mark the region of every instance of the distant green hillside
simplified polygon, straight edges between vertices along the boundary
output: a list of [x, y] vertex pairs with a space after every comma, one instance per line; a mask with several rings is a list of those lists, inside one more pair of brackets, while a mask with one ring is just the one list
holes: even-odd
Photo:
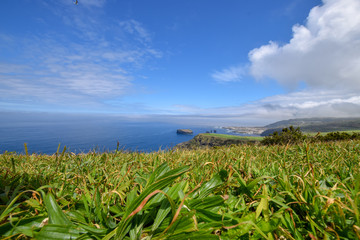
[[266, 136], [276, 131], [281, 131], [283, 128], [291, 126], [298, 127], [304, 132], [326, 132], [345, 131], [360, 130], [360, 118], [300, 118], [298, 119], [293, 119], [281, 121], [265, 126], [267, 129], [260, 135]]
[[241, 136], [225, 134], [208, 133], [207, 134], [203, 134], [203, 135], [208, 136], [212, 136], [222, 138], [231, 139], [247, 141], [259, 141], [263, 139], [263, 137], [251, 136]]

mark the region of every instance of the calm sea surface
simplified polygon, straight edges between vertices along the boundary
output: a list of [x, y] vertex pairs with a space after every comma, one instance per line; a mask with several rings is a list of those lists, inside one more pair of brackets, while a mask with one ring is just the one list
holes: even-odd
[[[69, 151], [76, 153], [87, 152], [95, 150], [101, 152], [115, 150], [119, 141], [120, 148], [125, 150], [151, 152], [149, 151], [156, 151], [160, 149], [165, 150], [173, 147], [178, 143], [190, 140], [197, 134], [216, 129], [218, 133], [224, 133], [227, 131], [211, 126], [196, 126], [154, 122], [135, 122], [113, 119], [97, 119], [64, 119], [60, 120], [52, 119], [21, 120], [13, 121], [9, 120], [0, 124], [0, 153], [4, 153], [5, 151], [23, 153], [24, 151], [24, 143], [27, 143], [29, 153], [35, 153], [52, 154], [56, 152], [59, 142], [61, 145], [61, 151], [65, 145]], [[194, 131], [194, 135], [177, 135], [176, 130], [180, 128], [189, 128]]]

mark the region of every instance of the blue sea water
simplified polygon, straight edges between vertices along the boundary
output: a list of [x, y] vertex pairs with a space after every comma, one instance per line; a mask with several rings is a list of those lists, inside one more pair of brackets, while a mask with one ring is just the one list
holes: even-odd
[[[112, 118], [101, 118], [89, 119], [83, 118], [77, 119], [67, 118], [58, 120], [53, 118], [49, 119], [46, 118], [42, 119], [22, 119], [2, 121], [0, 127], [0, 153], [11, 152], [24, 153], [24, 143], [27, 143], [29, 153], [48, 154], [52, 154], [56, 152], [59, 144], [61, 144], [60, 152], [65, 145], [69, 151], [76, 153], [95, 151], [102, 152], [115, 150], [118, 141], [122, 150], [148, 152], [169, 149], [182, 142], [187, 141], [194, 137], [195, 135], [216, 129], [218, 133], [225, 133], [225, 130], [217, 128], [213, 126], [196, 126], [181, 124], [158, 122], [131, 121], [127, 120]], [[176, 130], [180, 128], [189, 128], [194, 131], [194, 135], [177, 135]]]

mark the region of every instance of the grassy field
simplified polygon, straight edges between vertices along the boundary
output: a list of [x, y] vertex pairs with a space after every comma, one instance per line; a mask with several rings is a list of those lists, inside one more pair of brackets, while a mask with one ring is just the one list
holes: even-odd
[[217, 137], [231, 139], [239, 140], [250, 141], [260, 141], [265, 137], [255, 136], [241, 136], [225, 134], [210, 133], [206, 133], [202, 135], [205, 135]]
[[5, 239], [204, 239], [360, 239], [360, 141], [320, 143], [280, 146], [246, 145], [194, 150], [176, 150], [164, 152], [143, 153], [119, 151], [101, 154], [92, 153], [76, 155], [65, 151], [50, 156], [46, 155], [6, 153], [0, 156], [0, 236]]
[[[360, 130], [352, 130], [348, 131], [337, 131], [340, 133], [346, 133], [351, 134], [356, 133], [360, 133]], [[317, 132], [302, 132], [306, 135], [311, 136], [315, 136], [320, 133]], [[324, 136], [330, 132], [319, 132], [321, 133], [319, 134]]]

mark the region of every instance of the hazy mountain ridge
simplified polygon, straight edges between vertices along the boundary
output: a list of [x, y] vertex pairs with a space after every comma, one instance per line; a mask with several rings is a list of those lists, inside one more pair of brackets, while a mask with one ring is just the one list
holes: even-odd
[[304, 132], [324, 132], [343, 131], [360, 130], [360, 118], [300, 118], [296, 119], [292, 119], [280, 121], [265, 126], [267, 129], [260, 135], [264, 136], [268, 135], [276, 131], [281, 131], [283, 128], [291, 126], [298, 127]]

